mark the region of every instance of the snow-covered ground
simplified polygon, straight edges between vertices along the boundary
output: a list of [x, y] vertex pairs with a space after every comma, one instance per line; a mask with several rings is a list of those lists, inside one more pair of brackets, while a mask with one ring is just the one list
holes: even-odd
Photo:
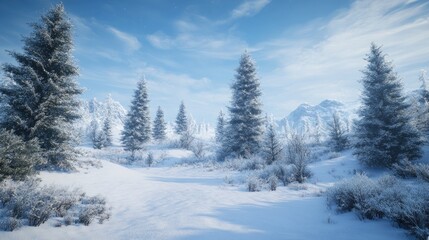
[[74, 173], [42, 172], [40, 176], [45, 184], [55, 184], [81, 188], [91, 195], [99, 194], [106, 197], [112, 213], [111, 218], [103, 224], [94, 223], [88, 226], [70, 226], [54, 227], [52, 222], [48, 222], [38, 227], [25, 227], [12, 232], [0, 232], [0, 239], [188, 239], [367, 239], [408, 239], [405, 231], [394, 227], [386, 220], [368, 221], [360, 221], [354, 213], [338, 214], [327, 208], [326, 201], [323, 191], [334, 182], [345, 177], [350, 177], [355, 171], [359, 171], [359, 166], [349, 152], [338, 158], [317, 162], [311, 165], [314, 175], [307, 184], [292, 184], [287, 187], [278, 187], [276, 191], [247, 192], [242, 184], [230, 184], [224, 179], [241, 173], [214, 167], [179, 166], [172, 164], [189, 157], [190, 153], [183, 150], [162, 150], [162, 162], [151, 168], [121, 165], [113, 162], [115, 151], [105, 152], [85, 148], [87, 156], [82, 160], [93, 160], [94, 155], [98, 158], [101, 166], [87, 166]]

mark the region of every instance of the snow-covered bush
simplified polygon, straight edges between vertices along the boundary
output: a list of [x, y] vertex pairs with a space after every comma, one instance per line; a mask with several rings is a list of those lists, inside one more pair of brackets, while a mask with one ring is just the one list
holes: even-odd
[[261, 191], [262, 187], [262, 185], [261, 181], [258, 177], [254, 176], [252, 176], [248, 178], [247, 181], [246, 186], [247, 184], [247, 189], [250, 193], [251, 192]]
[[206, 154], [204, 142], [202, 141], [196, 141], [191, 147], [191, 151], [192, 151], [195, 157], [195, 158], [199, 159], [203, 159], [204, 158]]
[[78, 218], [79, 223], [81, 223], [85, 225], [88, 225], [93, 222], [93, 220], [97, 219], [99, 223], [102, 223], [110, 217], [110, 213], [107, 210], [106, 206], [106, 202], [104, 198], [98, 196], [92, 197], [83, 196], [81, 200], [81, 204], [79, 209]]
[[386, 218], [396, 223], [398, 226], [408, 230], [419, 239], [426, 239], [429, 235], [429, 186], [426, 184], [417, 184], [407, 185], [393, 176], [386, 176], [376, 180], [372, 180], [363, 175], [356, 175], [355, 177], [341, 182], [329, 189], [327, 194], [328, 204], [336, 203], [338, 211], [348, 211], [355, 210], [362, 219]]
[[283, 183], [284, 187], [295, 180], [293, 175], [292, 166], [284, 164], [273, 164], [268, 166], [260, 173], [259, 177], [268, 181], [271, 176], [274, 176]]
[[379, 192], [377, 187], [375, 183], [370, 179], [367, 176], [358, 174], [350, 179], [344, 180], [334, 186], [328, 190], [327, 194], [328, 204], [334, 204], [337, 206], [337, 210], [344, 212], [350, 211], [356, 209], [360, 217], [370, 219], [375, 218], [378, 214], [376, 210], [369, 204], [368, 200], [375, 197]]
[[424, 181], [429, 182], [429, 165], [427, 164], [419, 163], [421, 164], [413, 164], [408, 161], [403, 161], [398, 164], [393, 164], [392, 169], [395, 175], [404, 178], [414, 178], [416, 177]]
[[227, 159], [224, 164], [226, 167], [231, 169], [241, 171], [256, 170], [263, 169], [265, 165], [265, 160], [264, 160], [260, 157], [256, 155], [253, 155], [248, 158], [244, 158], [240, 157], [237, 158]]
[[4, 213], [0, 216], [0, 226], [1, 230], [11, 231], [23, 225], [38, 226], [46, 222], [49, 218], [54, 217], [61, 219], [65, 225], [69, 225], [74, 222], [82, 223], [86, 225], [90, 223], [93, 219], [97, 219], [101, 222], [110, 216], [104, 199], [99, 197], [89, 197], [79, 190], [70, 191], [64, 188], [60, 188], [52, 186], [40, 186], [40, 180], [30, 179], [26, 181], [18, 182], [7, 180], [3, 181], [0, 185], [0, 212]]
[[271, 191], [276, 191], [277, 187], [278, 178], [276, 176], [272, 175], [268, 178], [268, 181], [269, 187]]
[[416, 171], [414, 166], [411, 162], [407, 161], [401, 161], [398, 163], [394, 163], [392, 166], [392, 170], [394, 175], [403, 178], [412, 178], [417, 177]]
[[304, 137], [297, 134], [293, 134], [288, 141], [286, 148], [286, 158], [288, 163], [292, 165], [292, 169], [294, 178], [297, 182], [302, 183], [312, 175], [311, 171], [307, 167], [310, 157], [310, 149], [304, 141]]

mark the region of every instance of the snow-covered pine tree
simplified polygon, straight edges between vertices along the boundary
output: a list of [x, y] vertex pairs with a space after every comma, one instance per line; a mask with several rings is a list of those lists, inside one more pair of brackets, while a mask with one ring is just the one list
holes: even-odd
[[414, 117], [415, 115], [414, 123], [418, 130], [427, 138], [428, 138], [429, 130], [429, 91], [427, 88], [426, 80], [427, 81], [426, 71], [422, 70], [420, 74], [419, 80], [421, 83], [420, 89], [417, 91], [418, 95], [414, 102], [412, 102], [412, 109], [411, 113]]
[[72, 37], [72, 26], [62, 4], [58, 4], [41, 17], [41, 22], [31, 24], [33, 31], [28, 37], [24, 37], [24, 53], [8, 52], [17, 61], [17, 65], [7, 64], [3, 65], [3, 70], [9, 83], [0, 86], [0, 93], [4, 95], [6, 104], [5, 110], [6, 114], [1, 123], [1, 127], [12, 131], [26, 142], [37, 138], [43, 153], [43, 157], [47, 160], [44, 167], [66, 169], [72, 168], [71, 162], [75, 157], [72, 138], [72, 123], [79, 117], [77, 110], [79, 103], [76, 97], [82, 93], [74, 78], [78, 75], [78, 70], [74, 63], [71, 53], [73, 48]]
[[332, 149], [337, 152], [342, 151], [346, 149], [349, 143], [347, 135], [347, 132], [345, 128], [341, 122], [338, 114], [333, 112], [332, 117], [332, 122], [328, 123], [328, 127], [330, 140]]
[[255, 65], [247, 51], [241, 56], [239, 66], [236, 71], [235, 80], [231, 88], [232, 88], [233, 94], [231, 104], [229, 108], [230, 116], [223, 143], [222, 155], [226, 156], [231, 155], [245, 157], [259, 152], [261, 144], [261, 140], [263, 133], [263, 122], [260, 97], [261, 93], [259, 80], [257, 76]]
[[217, 143], [221, 143], [223, 142], [225, 127], [226, 123], [225, 121], [225, 117], [222, 111], [220, 111], [218, 116], [217, 121], [215, 136], [216, 140]]
[[166, 139], [166, 124], [164, 120], [164, 114], [161, 108], [162, 107], [158, 107], [156, 114], [155, 121], [154, 119], [153, 133], [153, 137], [155, 140], [162, 141]]
[[359, 161], [368, 166], [389, 166], [402, 160], [414, 160], [421, 157], [421, 148], [422, 142], [418, 131], [414, 128], [410, 122], [410, 118], [406, 113], [409, 105], [405, 103], [405, 98], [402, 93], [402, 85], [391, 65], [385, 60], [385, 56], [378, 46], [372, 44], [366, 59], [369, 63], [363, 73], [364, 75], [362, 81], [364, 88], [362, 94], [362, 106], [358, 113], [360, 118], [356, 123], [356, 140], [354, 153], [357, 157]]
[[261, 150], [262, 155], [266, 161], [268, 165], [273, 163], [274, 162], [279, 160], [282, 159], [284, 146], [283, 145], [280, 141], [278, 137], [277, 133], [272, 122], [267, 122], [264, 139]]
[[149, 101], [147, 92], [146, 83], [144, 78], [137, 83], [137, 88], [135, 91], [131, 105], [130, 111], [128, 112], [126, 121], [125, 122], [121, 140], [126, 150], [132, 153], [131, 157], [133, 160], [135, 156], [135, 152], [143, 148], [143, 144], [149, 141], [151, 132], [149, 110], [148, 105]]
[[180, 105], [178, 114], [177, 115], [175, 123], [176, 123], [175, 130], [176, 133], [180, 135], [188, 130], [188, 125], [189, 125], [187, 117], [186, 112], [185, 106], [183, 100]]
[[104, 121], [103, 126], [103, 132], [102, 130], [104, 136], [103, 143], [103, 147], [108, 147], [112, 145], [112, 130], [110, 114], [109, 112], [108, 114]]

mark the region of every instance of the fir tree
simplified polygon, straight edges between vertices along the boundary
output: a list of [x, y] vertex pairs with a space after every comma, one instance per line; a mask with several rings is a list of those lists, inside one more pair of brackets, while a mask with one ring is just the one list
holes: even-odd
[[347, 136], [347, 132], [340, 120], [338, 114], [334, 113], [332, 116], [332, 122], [328, 124], [329, 135], [333, 150], [338, 152], [346, 149], [349, 143]]
[[217, 119], [216, 134], [216, 142], [221, 143], [223, 142], [224, 136], [225, 127], [226, 127], [225, 117], [222, 111], [220, 111]]
[[135, 152], [143, 148], [143, 144], [149, 141], [151, 132], [150, 123], [148, 104], [149, 101], [146, 87], [146, 83], [144, 79], [138, 82], [133, 98], [130, 111], [127, 115], [127, 118], [125, 122], [121, 140], [127, 151], [131, 151], [133, 160], [135, 156]]
[[188, 120], [186, 114], [186, 110], [184, 104], [182, 100], [180, 107], [179, 106], [179, 111], [177, 115], [176, 120], [175, 132], [180, 135], [188, 130], [188, 124], [189, 126]]
[[238, 69], [236, 70], [235, 81], [232, 86], [233, 95], [230, 108], [229, 106], [230, 117], [223, 145], [223, 152], [226, 156], [231, 155], [246, 157], [252, 154], [259, 152], [263, 133], [263, 123], [261, 115], [262, 111], [260, 98], [261, 94], [259, 79], [257, 78], [255, 65], [249, 54], [246, 51], [241, 57]]
[[102, 132], [104, 136], [103, 139], [103, 145], [104, 147], [108, 147], [112, 145], [112, 130], [110, 114], [109, 112], [108, 115], [104, 121], [103, 126]]
[[356, 123], [356, 140], [354, 153], [361, 162], [370, 166], [389, 166], [402, 160], [414, 160], [421, 157], [421, 147], [422, 143], [419, 134], [410, 122], [410, 118], [406, 113], [409, 106], [405, 102], [405, 98], [402, 93], [402, 85], [391, 65], [385, 59], [385, 57], [380, 48], [372, 44], [370, 52], [367, 56], [368, 65], [363, 72], [364, 75], [362, 81], [364, 89], [362, 95], [362, 106], [358, 113], [360, 118]]
[[162, 141], [166, 139], [166, 124], [164, 120], [164, 114], [161, 108], [159, 106], [158, 108], [154, 122], [153, 131], [153, 137], [155, 140]]
[[280, 141], [279, 142], [278, 136], [274, 127], [273, 123], [269, 122], [271, 123], [267, 123], [267, 127], [266, 127], [264, 140], [262, 146], [262, 154], [267, 163], [267, 164], [271, 164], [276, 161], [281, 160], [283, 156], [283, 150], [284, 148]]
[[31, 24], [33, 31], [29, 36], [24, 38], [24, 53], [9, 52], [19, 65], [3, 64], [3, 69], [10, 84], [2, 84], [0, 91], [5, 97], [6, 105], [4, 110], [6, 113], [0, 127], [11, 130], [25, 141], [29, 141], [33, 139], [38, 139], [43, 155], [47, 161], [46, 167], [68, 169], [72, 168], [70, 163], [75, 157], [72, 142], [72, 122], [78, 118], [77, 108], [79, 103], [76, 97], [82, 92], [74, 79], [78, 73], [71, 54], [73, 46], [72, 39], [72, 25], [66, 15], [63, 4], [58, 4], [41, 17], [41, 22]]

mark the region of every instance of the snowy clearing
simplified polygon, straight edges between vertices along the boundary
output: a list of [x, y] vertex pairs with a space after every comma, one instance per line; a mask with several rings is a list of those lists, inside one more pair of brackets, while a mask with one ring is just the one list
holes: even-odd
[[[227, 184], [224, 180], [226, 176], [233, 176], [241, 173], [217, 169], [188, 166], [173, 166], [172, 162], [187, 158], [187, 152], [182, 150], [166, 150], [164, 162], [152, 168], [140, 167], [126, 167], [100, 158], [101, 168], [93, 166], [81, 169], [75, 173], [42, 172], [40, 176], [44, 183], [81, 188], [89, 194], [94, 195], [99, 194], [105, 196], [112, 211], [111, 219], [102, 224], [95, 223], [89, 226], [71, 226], [53, 227], [53, 222], [49, 221], [39, 227], [24, 227], [14, 232], [0, 232], [0, 239], [186, 239], [407, 239], [406, 231], [394, 227], [386, 220], [371, 221], [360, 221], [354, 213], [349, 213], [337, 215], [333, 210], [327, 209], [326, 198], [321, 192], [335, 181], [348, 176], [358, 169], [358, 163], [348, 154], [341, 157], [312, 164], [311, 169], [315, 174], [308, 184], [292, 184], [287, 187], [278, 187], [277, 191], [246, 192], [242, 185]], [[84, 160], [92, 159], [87, 156]]]

